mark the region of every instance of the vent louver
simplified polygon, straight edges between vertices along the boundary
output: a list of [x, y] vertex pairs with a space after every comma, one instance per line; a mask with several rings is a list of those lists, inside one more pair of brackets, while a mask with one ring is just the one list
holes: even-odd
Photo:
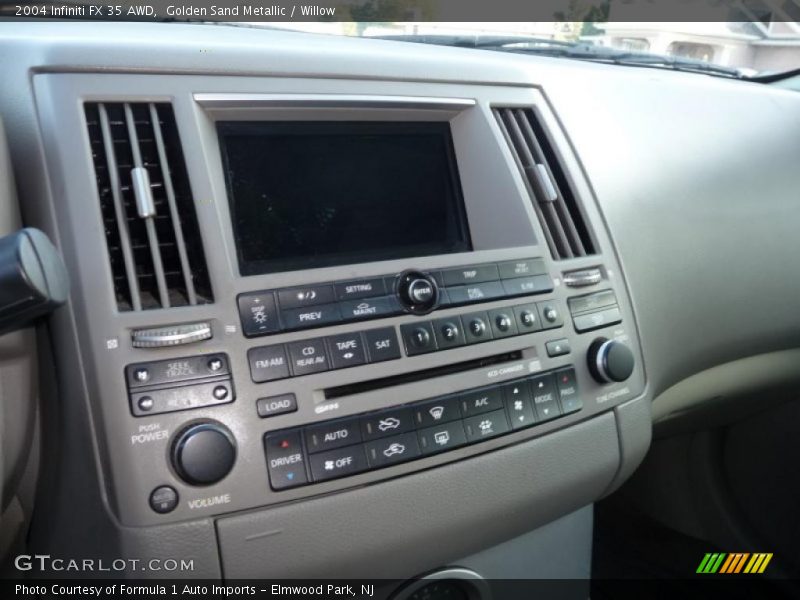
[[493, 112], [519, 167], [527, 186], [544, 232], [548, 246], [554, 259], [563, 259], [587, 256], [595, 253], [595, 246], [575, 196], [553, 148], [533, 108], [494, 108]]
[[84, 107], [118, 309], [122, 311], [135, 311], [211, 303], [213, 299], [194, 206], [172, 106], [167, 103], [87, 103]]

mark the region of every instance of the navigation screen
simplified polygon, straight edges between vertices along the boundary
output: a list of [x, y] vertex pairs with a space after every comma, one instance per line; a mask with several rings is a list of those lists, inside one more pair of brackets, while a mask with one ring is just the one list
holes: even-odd
[[467, 251], [471, 247], [449, 125], [441, 122], [229, 122], [217, 123], [241, 274], [250, 275]]

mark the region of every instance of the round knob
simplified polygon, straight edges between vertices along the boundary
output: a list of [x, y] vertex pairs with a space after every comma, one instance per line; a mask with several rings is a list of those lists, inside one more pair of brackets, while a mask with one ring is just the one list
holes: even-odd
[[210, 485], [223, 479], [231, 470], [236, 458], [236, 446], [233, 436], [228, 429], [218, 423], [210, 422], [193, 424], [179, 433], [172, 447], [172, 463], [179, 476], [186, 482], [193, 485]]
[[433, 310], [436, 306], [438, 302], [439, 296], [438, 288], [434, 279], [428, 275], [417, 271], [409, 271], [402, 274], [399, 279], [397, 285], [397, 292], [401, 303], [408, 311], [417, 314], [425, 314]]
[[597, 338], [590, 346], [588, 354], [588, 367], [594, 379], [601, 383], [623, 382], [630, 377], [634, 369], [635, 359], [632, 351], [623, 343], [603, 338]]

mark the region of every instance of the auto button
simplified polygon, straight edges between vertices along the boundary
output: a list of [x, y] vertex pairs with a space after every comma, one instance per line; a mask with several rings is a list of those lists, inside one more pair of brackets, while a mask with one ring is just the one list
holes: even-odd
[[315, 453], [361, 442], [361, 435], [358, 418], [349, 419], [329, 422], [314, 426], [307, 427], [305, 431], [307, 449], [309, 453]]

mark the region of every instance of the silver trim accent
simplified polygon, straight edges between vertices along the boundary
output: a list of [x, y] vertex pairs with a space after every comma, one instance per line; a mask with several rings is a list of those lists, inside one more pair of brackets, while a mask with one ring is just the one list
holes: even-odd
[[563, 281], [566, 286], [573, 287], [585, 287], [597, 284], [602, 281], [602, 274], [600, 270], [596, 268], [594, 269], [584, 269], [577, 271], [568, 272], [563, 274]]
[[595, 365], [598, 373], [606, 383], [613, 383], [614, 381], [609, 377], [605, 366], [607, 349], [614, 340], [608, 339], [601, 345], [596, 354]]
[[121, 192], [121, 185], [119, 178], [118, 167], [111, 128], [105, 104], [99, 102], [98, 110], [111, 192], [114, 206], [115, 218], [118, 230], [126, 277], [128, 284], [132, 309], [137, 312], [142, 310], [140, 292], [126, 215]]
[[189, 344], [209, 339], [213, 336], [210, 323], [195, 323], [191, 324], [149, 329], [135, 330], [131, 334], [133, 346], [139, 348], [147, 348], [164, 347]]
[[178, 211], [172, 178], [172, 173], [169, 165], [158, 112], [155, 104], [150, 103], [149, 109], [158, 156], [168, 204], [173, 226], [179, 258], [188, 300], [190, 305], [196, 305], [198, 302], [182, 228], [181, 219]]
[[390, 600], [406, 600], [419, 590], [437, 580], [455, 580], [463, 583], [462, 589], [466, 592], [469, 600], [491, 600], [492, 596], [489, 584], [484, 577], [469, 569], [458, 567], [451, 567], [438, 570], [411, 581], [402, 586], [390, 596]]
[[131, 177], [133, 190], [136, 202], [137, 212], [141, 218], [147, 218], [154, 217], [156, 214], [154, 199], [152, 193], [151, 184], [148, 170], [143, 167], [134, 167], [131, 171]]
[[291, 94], [199, 93], [193, 96], [195, 101], [202, 106], [210, 108], [357, 108], [376, 108], [381, 109], [406, 108], [462, 111], [478, 104], [474, 99], [402, 96], [327, 94]]
[[535, 166], [539, 174], [545, 194], [544, 200], [550, 202], [554, 202], [558, 200], [558, 194], [548, 171], [545, 165], [538, 163]]
[[[161, 307], [166, 308], [170, 308], [170, 303], [156, 227], [152, 216], [145, 218], [145, 223], [154, 269]], [[136, 127], [134, 115], [130, 103], [125, 103], [124, 107], [125, 119], [135, 168], [144, 168]]]

